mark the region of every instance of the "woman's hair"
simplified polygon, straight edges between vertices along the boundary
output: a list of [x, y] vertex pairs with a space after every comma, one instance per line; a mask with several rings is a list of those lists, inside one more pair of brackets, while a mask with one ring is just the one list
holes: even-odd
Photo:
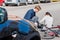
[[47, 11], [45, 15], [49, 15], [51, 17], [53, 16], [48, 12]]

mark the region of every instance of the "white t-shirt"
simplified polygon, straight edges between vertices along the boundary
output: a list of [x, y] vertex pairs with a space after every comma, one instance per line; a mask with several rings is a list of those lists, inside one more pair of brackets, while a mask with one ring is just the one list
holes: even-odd
[[42, 23], [40, 22], [45, 22], [46, 27], [51, 28], [53, 24], [53, 17], [51, 17], [48, 15], [47, 15], [39, 22]]

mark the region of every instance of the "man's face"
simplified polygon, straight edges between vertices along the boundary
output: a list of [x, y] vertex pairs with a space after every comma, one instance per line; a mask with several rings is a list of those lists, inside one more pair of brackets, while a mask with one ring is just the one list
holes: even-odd
[[39, 9], [35, 9], [35, 12], [39, 12], [40, 10]]

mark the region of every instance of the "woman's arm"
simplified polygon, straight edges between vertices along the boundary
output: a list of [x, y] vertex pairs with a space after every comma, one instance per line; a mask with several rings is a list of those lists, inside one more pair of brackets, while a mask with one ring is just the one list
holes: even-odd
[[46, 16], [44, 17], [40, 20], [40, 24], [41, 23], [46, 19]]

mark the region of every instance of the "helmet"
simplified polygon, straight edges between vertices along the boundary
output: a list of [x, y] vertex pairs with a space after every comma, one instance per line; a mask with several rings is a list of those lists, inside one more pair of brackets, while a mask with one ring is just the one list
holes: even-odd
[[5, 22], [7, 19], [7, 11], [3, 8], [0, 7], [0, 24]]

